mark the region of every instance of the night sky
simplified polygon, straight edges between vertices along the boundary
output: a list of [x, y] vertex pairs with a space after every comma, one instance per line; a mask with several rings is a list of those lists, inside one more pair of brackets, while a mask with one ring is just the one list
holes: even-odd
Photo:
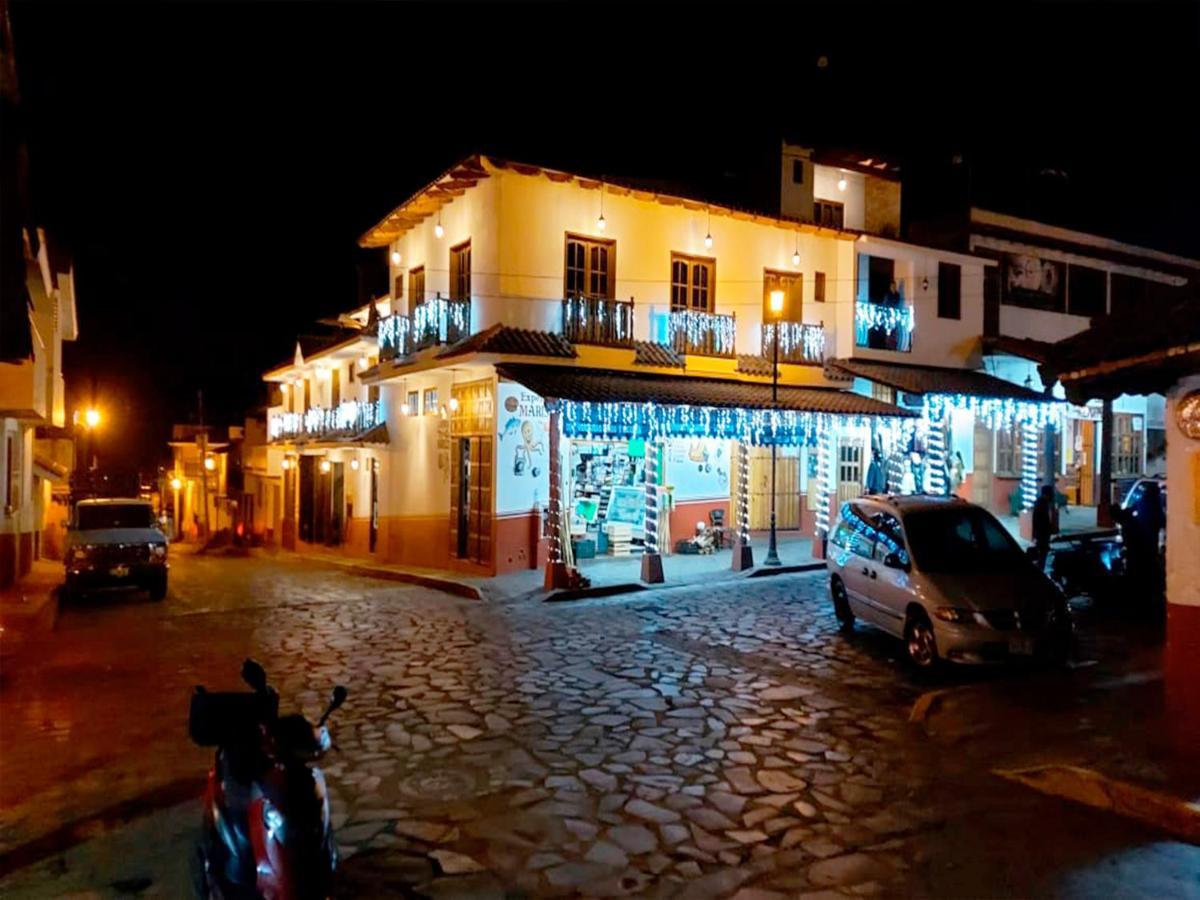
[[95, 394], [110, 416], [102, 452], [106, 460], [158, 461], [172, 422], [194, 416], [197, 389], [203, 389], [210, 418], [231, 422], [264, 399], [260, 372], [289, 357], [298, 332], [358, 302], [362, 265], [382, 294], [381, 255], [356, 249], [360, 233], [457, 158], [478, 150], [595, 174], [672, 178], [711, 198], [761, 206], [778, 182], [778, 140], [785, 135], [814, 144], [859, 146], [900, 159], [906, 173], [905, 218], [945, 208], [966, 178], [954, 155], [969, 163], [976, 201], [1200, 257], [1200, 124], [1193, 104], [1200, 79], [1200, 5], [966, 5], [905, 12], [857, 5], [819, 18], [808, 4], [784, 8], [485, 6], [221, 4], [128, 7], [25, 2], [11, 8], [38, 219], [70, 246], [77, 263], [80, 340], [67, 351], [68, 393]]

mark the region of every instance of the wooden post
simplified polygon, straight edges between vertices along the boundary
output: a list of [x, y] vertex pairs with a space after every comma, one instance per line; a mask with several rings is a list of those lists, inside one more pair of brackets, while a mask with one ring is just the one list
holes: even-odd
[[644, 548], [641, 565], [641, 581], [650, 584], [662, 583], [664, 579], [662, 560], [658, 546], [659, 536], [658, 481], [657, 469], [659, 442], [652, 424], [651, 438], [646, 442], [645, 473], [645, 505]]
[[738, 444], [737, 474], [735, 511], [736, 515], [736, 532], [733, 548], [731, 567], [735, 572], [753, 568], [754, 564], [752, 548], [750, 542], [749, 511], [749, 443], [742, 439]]
[[559, 401], [552, 399], [546, 399], [546, 407], [550, 415], [549, 456], [549, 516], [550, 536], [549, 555], [545, 574], [544, 587], [548, 590], [558, 589], [568, 587], [570, 580], [568, 569], [563, 557], [562, 532], [561, 461], [561, 414]]

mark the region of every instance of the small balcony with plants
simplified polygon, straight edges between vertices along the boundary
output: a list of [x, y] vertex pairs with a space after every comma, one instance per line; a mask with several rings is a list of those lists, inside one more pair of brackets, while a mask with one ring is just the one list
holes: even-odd
[[562, 300], [561, 309], [561, 333], [570, 343], [615, 347], [632, 347], [634, 343], [634, 302], [632, 298], [627, 301], [606, 298], [584, 297], [569, 297]]
[[445, 299], [439, 295], [419, 303], [408, 314], [395, 314], [380, 320], [378, 332], [380, 360], [388, 360], [405, 357], [430, 347], [455, 343], [471, 335], [471, 299]]

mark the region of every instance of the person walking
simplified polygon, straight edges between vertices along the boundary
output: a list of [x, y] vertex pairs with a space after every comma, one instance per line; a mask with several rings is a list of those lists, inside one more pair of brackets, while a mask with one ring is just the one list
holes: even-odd
[[1039, 567], [1045, 564], [1049, 549], [1050, 538], [1058, 531], [1057, 512], [1055, 505], [1054, 488], [1050, 485], [1042, 485], [1032, 510], [1032, 532], [1034, 544], [1036, 551], [1036, 560]]

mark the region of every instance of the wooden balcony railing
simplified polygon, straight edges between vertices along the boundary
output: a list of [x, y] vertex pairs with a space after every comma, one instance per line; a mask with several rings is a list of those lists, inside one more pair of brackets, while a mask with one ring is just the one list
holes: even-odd
[[[779, 342], [778, 360], [785, 363], [823, 365], [825, 351], [825, 332], [823, 324], [810, 324], [788, 321], [778, 323]], [[764, 358], [772, 361], [775, 351], [774, 345], [776, 330], [776, 323], [764, 323], [761, 327], [761, 351]]]
[[620, 347], [631, 347], [634, 341], [633, 317], [634, 313], [634, 303], [632, 298], [628, 301], [609, 299], [579, 297], [562, 299], [561, 330], [564, 337], [573, 343]]
[[668, 343], [677, 353], [731, 358], [735, 356], [735, 315], [725, 315], [692, 310], [677, 310], [670, 312], [667, 325]]
[[272, 413], [268, 419], [268, 438], [272, 441], [304, 439], [323, 439], [350, 438], [363, 433], [384, 421], [382, 401], [358, 401], [350, 400], [341, 403], [335, 408], [311, 407], [303, 413], [289, 412]]
[[886, 303], [875, 303], [860, 298], [856, 303], [855, 319], [856, 331], [856, 344], [860, 347], [907, 352], [911, 351], [915, 320], [913, 307], [901, 300], [898, 304]]
[[379, 324], [378, 337], [381, 361], [409, 355], [427, 347], [454, 343], [470, 335], [471, 299], [454, 300], [443, 298], [438, 294], [434, 299], [421, 302], [407, 315], [397, 314], [382, 319]]

